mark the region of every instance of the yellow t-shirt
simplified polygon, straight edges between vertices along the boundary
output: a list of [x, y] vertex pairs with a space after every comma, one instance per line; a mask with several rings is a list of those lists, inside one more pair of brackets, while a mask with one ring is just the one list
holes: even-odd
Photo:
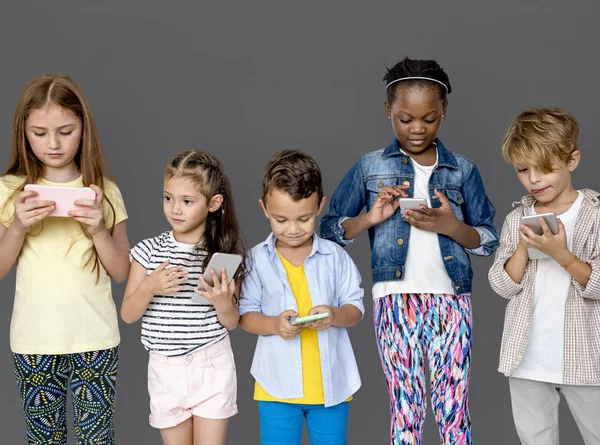
[[[93, 241], [85, 236], [85, 229], [73, 219], [62, 217], [49, 217], [34, 225], [25, 239], [17, 264], [15, 297], [10, 334], [12, 351], [21, 354], [65, 354], [106, 349], [118, 346], [120, 339], [116, 308], [112, 297], [111, 280], [104, 268], [100, 263], [100, 278], [96, 283], [97, 271], [92, 271], [93, 263], [85, 267]], [[0, 179], [0, 222], [9, 228], [14, 212], [14, 200], [3, 206], [11, 194], [23, 184], [23, 177], [5, 176]], [[114, 207], [114, 225], [128, 218], [119, 188], [113, 182], [105, 180], [104, 193]], [[81, 177], [73, 181], [59, 184], [42, 179], [37, 184], [82, 187], [83, 183]], [[105, 199], [104, 204], [105, 223], [108, 228], [113, 224], [113, 215]]]
[[[313, 329], [302, 329], [300, 335], [304, 397], [293, 399], [278, 399], [270, 396], [257, 381], [255, 387], [254, 399], [261, 401], [273, 401], [298, 404], [324, 404], [324, 393], [317, 331]], [[286, 271], [289, 283], [298, 305], [298, 312], [299, 316], [306, 316], [312, 307], [312, 303], [309, 291], [308, 283], [303, 265], [299, 266], [294, 266], [288, 261], [278, 252], [278, 254]]]

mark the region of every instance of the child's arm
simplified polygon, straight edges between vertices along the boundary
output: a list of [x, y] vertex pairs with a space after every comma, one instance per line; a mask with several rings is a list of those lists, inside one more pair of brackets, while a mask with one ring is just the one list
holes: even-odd
[[495, 214], [495, 209], [486, 194], [480, 174], [475, 164], [471, 164], [470, 171], [462, 187], [464, 204], [461, 208], [463, 212], [464, 222], [459, 221], [455, 214], [448, 198], [442, 193], [436, 190], [434, 191], [435, 195], [440, 201], [440, 207], [436, 209], [424, 207], [419, 211], [409, 210], [403, 217], [409, 224], [420, 229], [437, 233], [447, 236], [462, 246], [469, 254], [481, 256], [490, 256], [498, 246], [498, 233], [493, 222]]
[[164, 262], [147, 277], [147, 270], [140, 264], [134, 260], [131, 266], [127, 285], [123, 302], [121, 308], [121, 318], [127, 323], [133, 323], [142, 317], [154, 295], [173, 293], [183, 290], [181, 286], [187, 279], [187, 271], [178, 266], [175, 271], [172, 269], [166, 269], [169, 261]]
[[[500, 241], [500, 245], [496, 253], [493, 265], [491, 267], [488, 274], [489, 283], [494, 291], [503, 298], [510, 299], [522, 292], [524, 288], [522, 281], [527, 269], [528, 261], [524, 260], [523, 255], [527, 255], [526, 249], [518, 251], [519, 237], [520, 212], [517, 209], [507, 216], [503, 225]], [[520, 271], [520, 267], [523, 267], [523, 271]], [[508, 266], [509, 261], [513, 262]]]
[[217, 313], [217, 317], [222, 326], [232, 331], [238, 324], [240, 317], [238, 305], [233, 298], [236, 291], [236, 284], [235, 280], [228, 281], [228, 279], [225, 268], [222, 268], [220, 280], [213, 268], [210, 271], [213, 281], [213, 286], [210, 286], [204, 279], [202, 275], [198, 278], [204, 290], [194, 289], [194, 292], [208, 299], [213, 305]]
[[25, 237], [34, 223], [44, 220], [54, 208], [54, 203], [50, 201], [37, 200], [25, 203], [26, 199], [38, 194], [33, 191], [23, 191], [16, 196], [14, 207], [14, 214], [12, 222], [8, 228], [0, 223], [0, 251], [2, 254], [0, 257], [0, 280], [2, 280], [11, 270], [20, 253]]
[[360, 159], [344, 177], [336, 189], [331, 199], [328, 214], [323, 217], [320, 224], [320, 231], [323, 238], [333, 241], [343, 246], [350, 244], [361, 233], [390, 217], [399, 207], [398, 197], [406, 197], [405, 189], [409, 187], [404, 185], [392, 187], [384, 187], [377, 196], [377, 200], [367, 213], [360, 214], [367, 202], [367, 191], [363, 180], [362, 169], [362, 162]]
[[543, 230], [543, 235], [538, 235], [526, 226], [521, 226], [520, 231], [520, 235], [524, 245], [527, 247], [535, 248], [552, 257], [557, 263], [565, 268], [581, 286], [586, 287], [591, 276], [592, 272], [592, 267], [588, 264], [578, 259], [574, 254], [570, 252], [567, 246], [567, 240], [565, 228], [562, 221], [558, 220], [559, 231], [554, 235], [543, 217], [539, 219]]
[[330, 326], [343, 327], [350, 327], [356, 325], [362, 318], [364, 314], [364, 306], [363, 302], [364, 290], [360, 287], [361, 281], [361, 276], [355, 264], [348, 253], [340, 249], [340, 252], [337, 252], [338, 258], [336, 270], [332, 271], [335, 275], [335, 285], [337, 296], [337, 305], [321, 305], [313, 307], [309, 312], [310, 315], [327, 312], [330, 312], [330, 317], [306, 324], [305, 327], [321, 330], [329, 328]]
[[302, 328], [301, 326], [292, 326], [289, 321], [291, 317], [299, 315], [294, 310], [288, 310], [283, 312], [277, 316], [269, 316], [262, 314], [262, 307], [261, 303], [263, 290], [258, 273], [256, 262], [251, 253], [249, 253], [247, 262], [250, 266], [247, 274], [242, 283], [239, 307], [241, 316], [240, 321], [240, 325], [243, 330], [256, 335], [278, 335], [285, 339], [291, 339], [297, 336]]
[[106, 227], [104, 222], [103, 193], [102, 189], [95, 185], [89, 185], [96, 193], [96, 200], [76, 200], [75, 205], [86, 207], [86, 210], [73, 210], [68, 213], [73, 219], [87, 226], [88, 231], [92, 237], [96, 251], [101, 262], [110, 277], [116, 282], [120, 283], [125, 281], [128, 277], [130, 265], [129, 258], [129, 246], [126, 229], [125, 221], [120, 222], [114, 226], [112, 236]]

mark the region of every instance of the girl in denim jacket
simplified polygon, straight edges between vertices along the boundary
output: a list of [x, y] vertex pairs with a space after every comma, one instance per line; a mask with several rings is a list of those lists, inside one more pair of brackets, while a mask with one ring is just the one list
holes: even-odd
[[[487, 196], [477, 167], [471, 160], [447, 150], [437, 136], [448, 105], [446, 95], [452, 92], [448, 76], [435, 61], [406, 59], [387, 71], [385, 78], [387, 99], [384, 106], [396, 137], [387, 147], [364, 155], [345, 176], [332, 197], [329, 211], [320, 224], [322, 236], [347, 246], [363, 231], [368, 230], [372, 254], [374, 321], [381, 362], [388, 385], [391, 404], [391, 445], [420, 444], [426, 408], [424, 361], [429, 360], [433, 410], [443, 444], [471, 444], [471, 430], [468, 403], [468, 389], [471, 343], [471, 302], [472, 272], [469, 255], [490, 256], [498, 246], [498, 232], [493, 223], [495, 210]], [[417, 210], [398, 211], [402, 199], [407, 197], [424, 198], [428, 204]]]

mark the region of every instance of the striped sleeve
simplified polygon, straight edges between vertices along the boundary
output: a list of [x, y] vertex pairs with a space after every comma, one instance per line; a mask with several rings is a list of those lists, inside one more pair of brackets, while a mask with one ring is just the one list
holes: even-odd
[[134, 260], [147, 270], [150, 269], [151, 260], [152, 246], [149, 238], [145, 240], [140, 242], [133, 247], [130, 251], [130, 259]]

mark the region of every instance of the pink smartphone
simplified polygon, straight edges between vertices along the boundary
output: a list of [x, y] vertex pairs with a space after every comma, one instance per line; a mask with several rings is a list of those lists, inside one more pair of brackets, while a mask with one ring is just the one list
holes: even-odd
[[95, 192], [90, 187], [72, 187], [64, 186], [42, 185], [27, 184], [23, 189], [27, 191], [31, 190], [37, 192], [37, 196], [27, 199], [26, 202], [37, 200], [42, 200], [53, 201], [57, 204], [55, 210], [51, 212], [49, 216], [60, 217], [68, 217], [68, 212], [75, 209], [79, 209], [84, 208], [73, 204], [77, 200], [94, 200], [96, 196]]

